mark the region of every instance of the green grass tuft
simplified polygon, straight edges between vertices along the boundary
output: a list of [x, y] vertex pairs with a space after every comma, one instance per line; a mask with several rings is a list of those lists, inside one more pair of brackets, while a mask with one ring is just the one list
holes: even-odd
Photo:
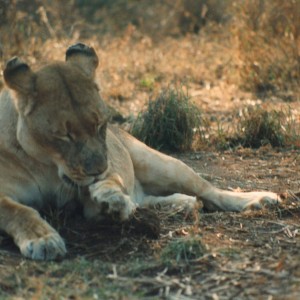
[[163, 151], [174, 151], [187, 150], [191, 148], [195, 134], [199, 134], [201, 122], [201, 114], [199, 108], [192, 104], [187, 93], [177, 89], [166, 89], [153, 101], [149, 101], [147, 109], [143, 112], [139, 114], [132, 128], [131, 133], [136, 137], [151, 147]]
[[281, 111], [271, 110], [272, 111], [267, 111], [259, 107], [251, 108], [244, 111], [244, 115], [241, 120], [238, 126], [237, 133], [241, 142], [244, 147], [257, 148], [269, 144], [273, 147], [284, 147], [286, 144], [286, 139], [287, 133], [285, 129], [286, 122], [286, 118], [285, 114]]
[[203, 256], [207, 252], [207, 248], [203, 243], [200, 237], [191, 236], [193, 237], [189, 237], [179, 238], [172, 241], [163, 249], [161, 256], [162, 260], [167, 264], [171, 264], [175, 262], [178, 263], [190, 264], [191, 261]]
[[212, 141], [210, 145], [219, 150], [235, 149], [237, 147], [251, 148], [256, 149], [266, 145], [279, 148], [300, 148], [300, 126], [295, 115], [290, 109], [284, 110], [272, 110], [268, 111], [258, 106], [255, 107], [249, 107], [240, 112], [238, 118], [233, 123], [237, 125], [225, 127], [218, 123], [218, 127], [216, 133], [209, 139]]

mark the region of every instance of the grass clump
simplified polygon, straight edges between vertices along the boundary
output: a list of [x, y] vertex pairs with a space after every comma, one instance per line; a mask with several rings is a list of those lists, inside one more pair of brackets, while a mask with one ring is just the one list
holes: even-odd
[[285, 129], [285, 125], [286, 121], [285, 114], [281, 111], [271, 110], [273, 111], [267, 111], [259, 107], [254, 108], [245, 110], [241, 121], [238, 126], [238, 131], [237, 133], [241, 142], [244, 147], [257, 148], [269, 144], [274, 147], [281, 147], [285, 146], [287, 133]]
[[300, 129], [299, 124], [296, 120], [296, 117], [290, 109], [286, 110], [273, 110], [267, 111], [259, 107], [251, 107], [244, 110], [237, 128], [236, 141], [240, 144], [245, 147], [258, 148], [267, 144], [269, 144], [273, 147], [285, 147], [300, 148]]
[[272, 147], [289, 148], [300, 148], [300, 126], [297, 120], [297, 118], [290, 109], [286, 110], [266, 110], [258, 106], [254, 107], [249, 107], [239, 112], [239, 117], [233, 122], [235, 126], [229, 126], [225, 130], [222, 125], [218, 124], [218, 129], [215, 135], [211, 137], [212, 145], [219, 150], [223, 150], [234, 149], [238, 147], [243, 147], [256, 149], [262, 146], [271, 145]]
[[163, 250], [161, 256], [162, 260], [166, 263], [172, 264], [173, 262], [180, 263], [189, 264], [191, 261], [203, 256], [207, 251], [207, 247], [203, 243], [200, 237], [191, 236], [193, 237], [189, 237], [179, 238], [170, 242]]
[[131, 131], [133, 135], [151, 147], [163, 151], [172, 151], [187, 150], [191, 148], [194, 138], [196, 134], [202, 137], [201, 130], [201, 114], [199, 108], [191, 103], [188, 94], [181, 90], [175, 89], [166, 89], [153, 101], [149, 101], [147, 109], [138, 116], [133, 126]]

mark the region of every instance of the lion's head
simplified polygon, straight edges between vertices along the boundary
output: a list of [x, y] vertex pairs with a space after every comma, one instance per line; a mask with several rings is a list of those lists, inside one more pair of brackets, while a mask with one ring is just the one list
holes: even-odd
[[11, 59], [7, 64], [4, 73], [4, 79], [9, 88], [15, 92], [14, 101], [18, 115], [17, 138], [20, 144], [27, 154], [43, 163], [53, 163], [57, 166], [59, 176], [66, 181], [74, 182], [80, 185], [85, 185], [92, 182], [107, 169], [106, 127], [107, 123], [106, 107], [99, 95], [97, 86], [94, 81], [94, 74], [98, 64], [98, 58], [94, 50], [82, 44], [76, 44], [68, 49], [66, 53], [66, 62], [61, 62], [48, 65], [33, 73], [29, 66], [16, 58]]

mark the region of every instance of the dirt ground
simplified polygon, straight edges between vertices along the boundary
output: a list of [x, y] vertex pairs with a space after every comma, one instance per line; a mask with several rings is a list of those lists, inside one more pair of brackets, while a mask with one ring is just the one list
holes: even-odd
[[[200, 211], [192, 218], [186, 219], [183, 213], [175, 215], [164, 212], [156, 212], [161, 223], [161, 232], [157, 238], [149, 237], [138, 225], [87, 224], [77, 212], [71, 217], [56, 211], [48, 213], [46, 217], [61, 234], [67, 243], [68, 255], [62, 262], [35, 262], [22, 258], [10, 238], [3, 234], [0, 235], [0, 299], [175, 299], [181, 300], [192, 299], [300, 299], [300, 200], [296, 194], [300, 189], [299, 173], [300, 150], [276, 149], [267, 146], [257, 150], [243, 149], [219, 152], [215, 149], [199, 149], [195, 152], [172, 154], [186, 163], [202, 176], [220, 188], [235, 190], [270, 190], [286, 196], [285, 201], [277, 207], [267, 208], [261, 211], [234, 213], [215, 212], [211, 213]], [[216, 129], [220, 123], [226, 129], [236, 122], [241, 110], [248, 106], [259, 105], [267, 109], [289, 109], [298, 123], [299, 119], [299, 98], [293, 97], [287, 102], [276, 95], [262, 99], [240, 88], [238, 70], [241, 64], [238, 41], [229, 33], [210, 27], [196, 35], [188, 35], [181, 37], [166, 37], [161, 41], [155, 41], [140, 32], [133, 26], [129, 26], [122, 37], [97, 36], [95, 30], [90, 33], [88, 38], [80, 40], [95, 47], [100, 59], [100, 65], [97, 76], [103, 98], [130, 121], [164, 87], [179, 85], [188, 91], [193, 102], [201, 108], [205, 117], [211, 121], [211, 127]], [[20, 41], [20, 50], [12, 49], [3, 45], [3, 60], [13, 55], [19, 55], [35, 68], [50, 61], [64, 59], [65, 48], [78, 41], [79, 34], [75, 33], [64, 40], [53, 37], [40, 44], [34, 40]], [[163, 256], [164, 251], [172, 242], [185, 238], [198, 240], [199, 236], [206, 251], [191, 258], [180, 259]], [[23, 43], [28, 43], [29, 47], [24, 47]]]
[[[1, 235], [0, 254], [0, 291], [1, 299], [162, 299], [298, 299], [300, 295], [300, 257], [299, 253], [300, 241], [300, 206], [299, 199], [291, 192], [299, 190], [298, 168], [300, 151], [277, 152], [270, 149], [255, 150], [242, 150], [232, 153], [203, 152], [180, 154], [178, 157], [194, 168], [200, 174], [221, 188], [246, 190], [265, 189], [288, 193], [288, 197], [282, 205], [260, 211], [237, 213], [228, 213], [220, 212], [210, 213], [200, 212], [199, 220], [192, 218], [186, 221], [182, 214], [175, 216], [158, 212], [161, 220], [161, 233], [157, 239], [148, 238], [143, 231], [138, 232], [137, 228], [127, 228], [117, 225], [90, 226], [78, 215], [65, 223], [61, 221], [58, 212], [50, 220], [65, 238], [69, 252], [68, 257], [61, 262], [46, 263], [34, 262], [22, 258], [10, 238]], [[193, 238], [200, 236], [207, 249], [203, 255], [184, 261], [171, 260], [167, 261], [162, 259], [163, 249], [172, 241], [189, 236]]]

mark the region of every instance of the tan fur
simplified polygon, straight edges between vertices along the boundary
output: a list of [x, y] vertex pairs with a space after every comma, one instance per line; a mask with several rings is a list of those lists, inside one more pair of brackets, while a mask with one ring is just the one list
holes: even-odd
[[260, 208], [265, 204], [274, 204], [280, 200], [276, 194], [268, 192], [235, 193], [218, 189], [200, 177], [190, 168], [180, 161], [151, 149], [122, 130], [107, 124], [107, 112], [93, 79], [98, 59], [93, 49], [81, 44], [68, 48], [66, 62], [54, 63], [34, 73], [28, 66], [16, 58], [9, 61], [4, 71], [4, 77], [9, 90], [2, 90], [0, 105], [0, 228], [12, 236], [24, 256], [34, 259], [53, 259], [65, 255], [66, 250], [64, 242], [57, 232], [41, 218], [35, 209], [41, 209], [48, 201], [60, 207], [77, 198], [83, 204], [85, 216], [91, 218], [111, 217], [121, 221], [127, 220], [138, 206], [143, 207], [168, 204], [182, 205], [190, 209], [196, 205], [198, 197], [207, 209], [239, 211], [249, 208]]

